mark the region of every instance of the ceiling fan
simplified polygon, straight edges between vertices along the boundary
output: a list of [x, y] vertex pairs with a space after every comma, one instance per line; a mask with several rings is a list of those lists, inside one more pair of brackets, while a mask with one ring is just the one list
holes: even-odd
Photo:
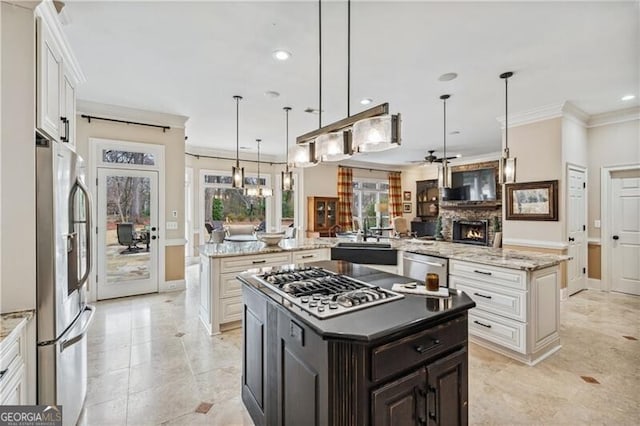
[[[420, 163], [429, 164], [438, 163], [442, 163], [442, 162], [444, 158], [434, 155], [435, 151], [436, 150], [428, 150], [428, 155], [423, 158], [425, 159], [421, 160], [410, 161], [410, 163]], [[446, 158], [449, 160], [457, 158], [456, 156], [451, 156]]]

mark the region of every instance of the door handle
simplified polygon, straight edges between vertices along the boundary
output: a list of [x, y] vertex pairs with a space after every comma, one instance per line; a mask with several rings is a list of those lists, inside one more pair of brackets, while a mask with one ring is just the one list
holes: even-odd
[[91, 232], [92, 226], [91, 217], [92, 203], [92, 199], [88, 189], [79, 178], [76, 181], [77, 186], [82, 192], [85, 198], [85, 218], [86, 230], [85, 234], [86, 242], [86, 264], [84, 275], [79, 279], [78, 287], [81, 287], [88, 280], [91, 268], [92, 260]]
[[156, 240], [157, 238], [158, 237], [154, 235], [152, 236], [151, 237], [152, 240]]
[[85, 312], [87, 311], [91, 312], [89, 318], [84, 325], [82, 329], [78, 334], [68, 339], [63, 340], [60, 345], [60, 352], [62, 352], [69, 347], [80, 341], [86, 334], [95, 314], [95, 308], [88, 304], [85, 308]]
[[65, 132], [64, 130], [64, 135], [62, 135], [60, 139], [61, 139], [62, 142], [68, 142], [68, 120], [66, 117], [62, 116], [59, 118], [64, 126]]
[[575, 240], [575, 238], [571, 237], [569, 237], [568, 240], [570, 242], [574, 242]]
[[619, 240], [619, 236], [617, 235], [613, 235], [613, 240]]

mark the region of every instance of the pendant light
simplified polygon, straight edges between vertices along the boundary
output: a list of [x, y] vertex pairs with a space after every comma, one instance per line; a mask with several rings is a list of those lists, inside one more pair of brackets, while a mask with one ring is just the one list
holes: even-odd
[[[352, 138], [351, 129], [342, 131], [332, 132], [320, 135], [316, 140], [316, 144], [318, 151], [318, 156], [321, 161], [331, 162], [344, 160], [349, 158], [353, 155], [352, 142]], [[347, 0], [347, 98], [347, 118], [350, 117], [350, 72], [351, 67], [350, 63], [351, 51], [351, 0]]]
[[281, 172], [281, 187], [282, 191], [289, 191], [293, 190], [293, 173], [289, 169], [289, 113], [292, 108], [290, 107], [284, 107], [283, 110], [285, 111], [286, 123], [286, 163], [285, 170]]
[[516, 179], [515, 177], [516, 173], [516, 158], [512, 158], [509, 156], [508, 137], [508, 79], [513, 76], [514, 72], [507, 72], [500, 74], [500, 78], [505, 80], [505, 147], [500, 162], [500, 166], [499, 177], [500, 183], [515, 183]]
[[240, 168], [239, 155], [239, 101], [242, 100], [242, 96], [237, 95], [233, 96], [236, 102], [236, 164], [232, 168], [232, 188], [244, 188], [245, 183], [244, 180], [244, 168]]
[[258, 152], [257, 173], [257, 197], [268, 197], [272, 195], [272, 191], [271, 188], [263, 187], [261, 183], [260, 168], [260, 151], [261, 139], [256, 139]]
[[441, 189], [450, 188], [451, 184], [451, 171], [448, 165], [446, 146], [446, 103], [450, 96], [449, 94], [445, 94], [440, 96], [440, 98], [443, 102], [443, 155], [442, 166], [439, 170], [438, 182]]

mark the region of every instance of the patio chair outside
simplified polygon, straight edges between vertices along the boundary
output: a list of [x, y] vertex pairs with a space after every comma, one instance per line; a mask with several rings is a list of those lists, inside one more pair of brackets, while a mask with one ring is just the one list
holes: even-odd
[[134, 225], [131, 223], [117, 223], [117, 233], [118, 243], [123, 246], [127, 247], [126, 249], [120, 252], [120, 254], [127, 254], [136, 253], [143, 249], [137, 246], [138, 241], [135, 236], [134, 229]]

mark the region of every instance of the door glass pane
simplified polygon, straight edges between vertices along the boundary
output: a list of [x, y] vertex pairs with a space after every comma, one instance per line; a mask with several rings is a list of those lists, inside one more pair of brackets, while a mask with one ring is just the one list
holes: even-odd
[[146, 177], [122, 176], [112, 175], [106, 177], [106, 251], [106, 275], [107, 283], [111, 284], [144, 279], [149, 279], [151, 274], [150, 239], [151, 185], [150, 178]]

